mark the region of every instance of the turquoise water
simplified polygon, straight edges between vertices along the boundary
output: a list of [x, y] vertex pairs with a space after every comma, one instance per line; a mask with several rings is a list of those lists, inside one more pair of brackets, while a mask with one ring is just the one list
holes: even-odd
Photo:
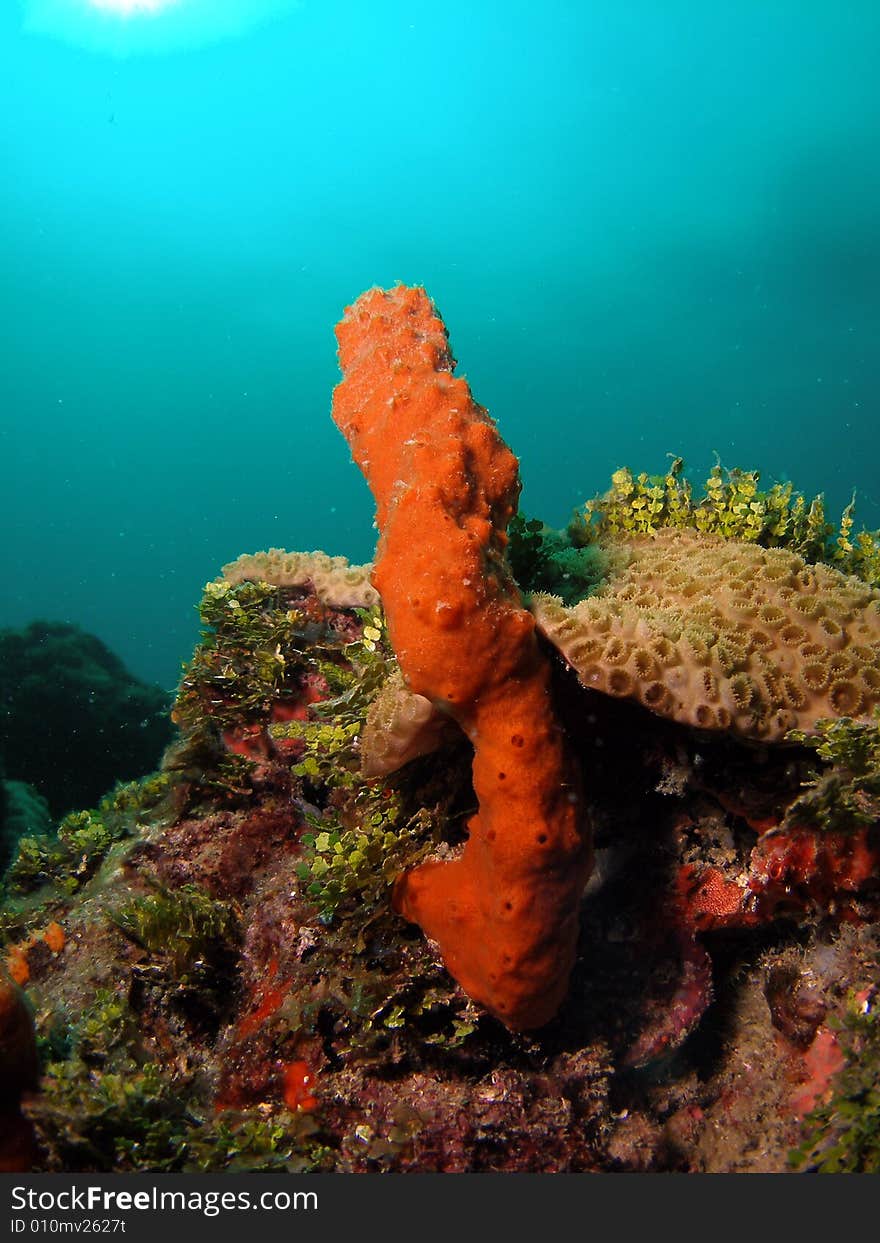
[[787, 478], [840, 510], [856, 486], [862, 520], [880, 526], [876, 433], [880, 312], [880, 93], [876, 71], [880, 5], [807, 0], [548, 0], [532, 3], [313, 0], [302, 3], [185, 0], [152, 15], [96, 11], [87, 0], [7, 0], [0, 10], [0, 324], [1, 627], [41, 617], [73, 621], [98, 634], [141, 676], [172, 686], [196, 634], [194, 606], [204, 582], [239, 553], [274, 545], [371, 556], [372, 501], [328, 415], [336, 373], [333, 327], [344, 306], [371, 284], [424, 283], [446, 319], [460, 366], [522, 460], [525, 510], [558, 525], [621, 464], [661, 471], [670, 452], [683, 455], [699, 478], [715, 459]]

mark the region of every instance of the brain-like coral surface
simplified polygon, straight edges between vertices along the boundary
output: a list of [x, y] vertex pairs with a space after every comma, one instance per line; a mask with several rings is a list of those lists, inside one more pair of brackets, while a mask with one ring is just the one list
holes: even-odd
[[370, 581], [372, 564], [352, 565], [344, 556], [331, 556], [322, 552], [289, 552], [274, 548], [264, 552], [243, 555], [223, 567], [222, 581], [235, 585], [247, 581], [263, 581], [275, 586], [286, 587], [311, 585], [317, 596], [323, 603], [336, 608], [371, 607], [378, 603], [378, 594]]
[[828, 566], [807, 564], [801, 556], [783, 549], [769, 549], [691, 530], [663, 529], [652, 535], [609, 538], [610, 572], [602, 586], [572, 608], [551, 595], [536, 595], [531, 603], [541, 631], [560, 650], [586, 687], [617, 697], [635, 699], [655, 713], [698, 728], [731, 730], [745, 738], [779, 742], [791, 729], [812, 730], [819, 719], [841, 717], [868, 720], [880, 699], [880, 592]]

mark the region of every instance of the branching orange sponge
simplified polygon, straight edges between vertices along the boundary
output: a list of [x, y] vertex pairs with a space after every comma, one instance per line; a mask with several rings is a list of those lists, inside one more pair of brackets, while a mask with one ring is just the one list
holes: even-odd
[[505, 559], [506, 530], [519, 494], [518, 464], [486, 411], [474, 402], [467, 381], [455, 375], [445, 327], [423, 289], [399, 286], [389, 291], [369, 290], [349, 309], [336, 329], [343, 380], [334, 393], [333, 414], [374, 494], [380, 538], [373, 580], [385, 607], [391, 640], [409, 688], [452, 715], [474, 743], [473, 781], [480, 808], [469, 824], [469, 837], [458, 859], [427, 862], [400, 877], [395, 891], [396, 908], [438, 944], [447, 966], [466, 991], [513, 1029], [538, 1028], [554, 1015], [565, 993], [575, 954], [579, 901], [591, 864], [578, 773], [550, 703], [548, 666], [536, 642], [534, 618], [524, 608]]

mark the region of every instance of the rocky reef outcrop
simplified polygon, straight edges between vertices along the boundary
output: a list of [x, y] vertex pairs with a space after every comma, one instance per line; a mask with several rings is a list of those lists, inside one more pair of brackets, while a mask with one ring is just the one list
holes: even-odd
[[[495, 512], [468, 538], [488, 486], [485, 462], [450, 425], [425, 455], [459, 462], [453, 475], [397, 468], [377, 487], [384, 538], [378, 575], [322, 554], [272, 552], [239, 559], [204, 590], [202, 639], [184, 673], [172, 713], [178, 732], [157, 774], [113, 789], [50, 835], [24, 835], [7, 876], [0, 918], [7, 972], [3, 1057], [39, 1058], [24, 1092], [6, 1104], [23, 1138], [9, 1158], [44, 1170], [623, 1171], [876, 1170], [880, 1165], [878, 954], [880, 947], [880, 725], [876, 713], [877, 535], [827, 523], [821, 504], [742, 472], [714, 472], [698, 497], [678, 464], [657, 478], [621, 471], [564, 533], [523, 518]], [[534, 893], [529, 935], [572, 947], [547, 1008], [539, 980], [534, 1023], [512, 1021], [470, 968], [504, 952], [493, 885], [511, 867]], [[524, 849], [518, 802], [480, 770], [484, 693], [491, 726], [543, 736], [549, 710], [570, 767], [547, 785], [543, 748], [521, 747], [509, 770], [549, 820], [562, 786], [575, 796], [579, 832], [592, 834], [595, 863], [588, 881], [583, 846], [568, 857]], [[361, 385], [345, 361], [349, 425], [414, 382], [411, 357], [379, 336]], [[421, 877], [455, 877], [480, 850], [485, 857], [466, 884], [467, 933], [455, 946], [411, 897]], [[493, 641], [471, 641], [466, 619], [502, 629], [521, 612], [539, 683], [492, 657]], [[390, 302], [427, 311], [431, 324], [405, 320], [417, 353], [443, 329], [423, 293], [401, 290]], [[448, 366], [448, 386], [418, 417], [436, 420], [466, 398]], [[457, 543], [472, 556], [476, 584], [455, 583]], [[475, 419], [484, 448], [497, 435], [482, 411]], [[500, 493], [515, 500], [515, 462]], [[411, 511], [395, 546], [387, 531]], [[522, 713], [538, 683], [541, 707]]]

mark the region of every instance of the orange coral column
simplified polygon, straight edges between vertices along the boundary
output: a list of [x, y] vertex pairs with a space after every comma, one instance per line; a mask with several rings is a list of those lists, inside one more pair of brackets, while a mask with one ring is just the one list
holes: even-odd
[[473, 780], [480, 808], [469, 824], [469, 838], [458, 860], [427, 862], [399, 878], [395, 906], [438, 943], [448, 969], [468, 993], [514, 1029], [538, 1027], [553, 1017], [564, 995], [575, 954], [579, 901], [591, 864], [577, 770], [555, 718], [549, 694], [549, 669], [536, 641], [534, 621], [523, 605], [505, 559], [506, 529], [519, 494], [518, 464], [485, 410], [473, 401], [467, 381], [455, 377], [445, 329], [424, 289], [401, 287], [369, 290], [349, 309], [336, 329], [343, 380], [334, 392], [333, 414], [374, 494], [380, 535], [374, 579], [385, 608], [391, 640], [408, 686], [454, 716], [474, 744]]

